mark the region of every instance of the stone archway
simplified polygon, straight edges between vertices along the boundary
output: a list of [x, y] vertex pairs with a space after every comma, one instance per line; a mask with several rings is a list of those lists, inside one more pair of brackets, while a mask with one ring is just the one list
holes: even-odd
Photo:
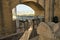
[[44, 16], [44, 8], [39, 4], [35, 2], [31, 1], [28, 1], [21, 3], [29, 6], [33, 9], [35, 10], [35, 15], [37, 16], [41, 15], [39, 16]]
[[[2, 0], [2, 14], [3, 14], [3, 21], [4, 21], [5, 33], [6, 35], [12, 34], [12, 33], [15, 33], [16, 29], [15, 29], [15, 26], [14, 26], [15, 24], [13, 23], [13, 21], [12, 21], [12, 8], [16, 7], [17, 4], [19, 4], [19, 1], [18, 0], [9, 0], [8, 2], [7, 0]], [[34, 10], [37, 11], [36, 13], [37, 13], [36, 15], [40, 13], [39, 9], [40, 10], [41, 6], [40, 5], [37, 5], [37, 3], [34, 2], [30, 2], [30, 1], [27, 2], [25, 3], [25, 2], [23, 4], [30, 5]], [[42, 11], [44, 10], [43, 8], [41, 9]], [[30, 2], [29, 4], [28, 2]], [[32, 3], [31, 5], [30, 3]], [[36, 9], [34, 9], [35, 7]], [[9, 30], [7, 31], [7, 30]], [[36, 5], [37, 5], [37, 6]], [[40, 8], [39, 8], [40, 7]], [[38, 11], [37, 11], [38, 10]], [[42, 14], [41, 14], [42, 15]], [[13, 31], [12, 31], [13, 30]]]
[[16, 16], [35, 16], [35, 9], [34, 11], [31, 7], [24, 4], [19, 4], [14, 8], [12, 9], [13, 19], [13, 20], [16, 19]]
[[[20, 4], [26, 5], [33, 9], [35, 12], [35, 16], [44, 16], [44, 12], [43, 14], [44, 10], [44, 8], [39, 4], [32, 1], [28, 1]], [[18, 5], [19, 5], [19, 4], [18, 3]], [[16, 9], [15, 10], [16, 12]], [[19, 24], [19, 23], [18, 22], [18, 24]], [[16, 26], [17, 26], [17, 25], [16, 24]]]
[[[15, 26], [16, 25], [16, 30], [17, 30], [17, 32], [20, 32], [21, 29], [23, 28], [24, 31], [24, 26], [22, 26], [22, 28], [20, 26], [25, 24], [23, 23], [25, 21], [29, 19], [33, 19], [28, 17], [33, 17], [35, 15], [35, 10], [32, 9], [31, 7], [24, 4], [18, 4], [15, 8], [12, 9], [12, 19], [14, 22], [16, 22]], [[22, 20], [23, 22], [20, 22]], [[20, 24], [21, 23], [21, 24]], [[22, 23], [23, 23], [23, 24]], [[20, 24], [20, 25], [19, 24]]]

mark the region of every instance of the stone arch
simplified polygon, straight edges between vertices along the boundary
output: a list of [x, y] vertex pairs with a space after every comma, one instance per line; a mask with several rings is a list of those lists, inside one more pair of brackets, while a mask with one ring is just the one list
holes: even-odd
[[[44, 17], [44, 8], [39, 4], [33, 1], [28, 1], [20, 3], [28, 6], [32, 8], [35, 12], [35, 16], [39, 16]], [[17, 5], [14, 7], [15, 8]]]
[[33, 1], [28, 1], [21, 3], [29, 6], [33, 9], [35, 10], [36, 16], [44, 16], [44, 8], [39, 4]]
[[[31, 7], [34, 11], [35, 9], [35, 16], [44, 16], [44, 8], [39, 4], [33, 1], [25, 1], [27, 2], [23, 2], [20, 4], [24, 4]], [[19, 3], [18, 2], [18, 4], [19, 4]], [[15, 7], [16, 7], [16, 6], [15, 5]]]
[[19, 4], [14, 8], [12, 10], [13, 20], [17, 19], [16, 18], [16, 16], [34, 16], [35, 14], [35, 10], [33, 10], [30, 6], [23, 4]]

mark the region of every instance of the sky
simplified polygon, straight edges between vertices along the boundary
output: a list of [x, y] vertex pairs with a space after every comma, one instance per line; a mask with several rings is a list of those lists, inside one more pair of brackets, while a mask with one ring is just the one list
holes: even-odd
[[28, 6], [23, 4], [20, 4], [16, 6], [16, 9], [17, 15], [30, 15], [30, 14], [34, 15], [35, 12], [34, 11], [31, 7]]
[[16, 15], [15, 15], [17, 12], [17, 15], [22, 16], [29, 16], [33, 15], [31, 16], [35, 15], [35, 11], [30, 7], [26, 5], [22, 4], [18, 4], [16, 7], [16, 11], [15, 13], [15, 8], [12, 9], [13, 18], [16, 19]]

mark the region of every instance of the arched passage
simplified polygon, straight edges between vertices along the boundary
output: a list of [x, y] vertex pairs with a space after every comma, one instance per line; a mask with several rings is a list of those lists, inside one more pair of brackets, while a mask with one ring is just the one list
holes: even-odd
[[33, 9], [35, 10], [35, 16], [44, 16], [44, 8], [39, 4], [35, 2], [31, 1], [27, 1], [21, 4], [25, 4], [29, 6]]
[[[31, 1], [27, 1], [29, 2], [26, 2], [19, 4], [14, 8], [12, 9], [13, 13], [12, 11], [13, 15], [13, 20], [19, 19], [18, 20], [24, 19], [23, 20], [27, 19], [27, 17], [25, 19], [25, 16], [41, 16], [40, 17], [44, 16], [44, 15], [43, 11], [44, 13], [44, 8], [40, 5], [37, 3]], [[16, 21], [16, 26], [19, 27], [19, 21]], [[21, 17], [24, 16], [23, 18]], [[31, 18], [32, 18], [33, 17], [31, 17]]]
[[[26, 21], [24, 20], [29, 19], [33, 17], [30, 17], [35, 15], [35, 11], [30, 7], [24, 4], [19, 4], [14, 8], [12, 10], [12, 15], [13, 13], [12, 17], [14, 22], [16, 19], [16, 27], [18, 29], [16, 29], [18, 33], [20, 29], [19, 30], [20, 24], [19, 26], [20, 22], [19, 21], [21, 20]], [[22, 24], [22, 23], [21, 22], [21, 24]], [[24, 23], [23, 24], [24, 26]], [[24, 29], [23, 28], [23, 30], [24, 30]]]
[[[20, 4], [26, 5], [32, 8], [35, 11], [35, 16], [43, 16], [44, 17], [44, 8], [40, 4], [37, 3], [32, 1], [27, 1]], [[26, 8], [23, 8], [23, 9], [26, 9]], [[23, 13], [23, 12], [20, 12]], [[19, 8], [18, 9], [19, 9]], [[16, 11], [16, 10], [15, 11]], [[26, 12], [25, 13], [26, 13]], [[27, 15], [27, 14], [26, 14]]]
[[14, 7], [12, 10], [13, 18], [13, 20], [16, 20], [17, 18], [18, 15], [20, 17], [18, 18], [20, 21], [22, 15], [23, 16], [35, 16], [35, 11], [30, 7], [24, 4], [18, 4], [15, 9]]

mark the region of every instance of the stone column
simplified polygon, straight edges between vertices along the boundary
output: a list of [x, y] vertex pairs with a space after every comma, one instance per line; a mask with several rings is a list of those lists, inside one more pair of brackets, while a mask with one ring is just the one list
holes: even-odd
[[2, 7], [2, 3], [1, 2], [2, 0], [0, 2], [0, 38], [2, 35], [2, 9], [1, 11]]
[[52, 2], [52, 0], [50, 0], [49, 5], [49, 21], [51, 22], [53, 18], [54, 14], [53, 16], [54, 12], [53, 14], [54, 11], [53, 8], [54, 10], [53, 6], [54, 6]]
[[45, 22], [49, 22], [49, 0], [45, 0]]
[[55, 11], [54, 16], [58, 16], [60, 22], [60, 0], [55, 0]]
[[2, 21], [4, 21], [5, 33], [7, 35], [14, 33], [14, 27], [11, 25], [13, 25], [12, 22], [12, 13], [9, 5], [9, 1], [7, 0], [2, 0], [2, 4], [3, 16], [4, 20]]

